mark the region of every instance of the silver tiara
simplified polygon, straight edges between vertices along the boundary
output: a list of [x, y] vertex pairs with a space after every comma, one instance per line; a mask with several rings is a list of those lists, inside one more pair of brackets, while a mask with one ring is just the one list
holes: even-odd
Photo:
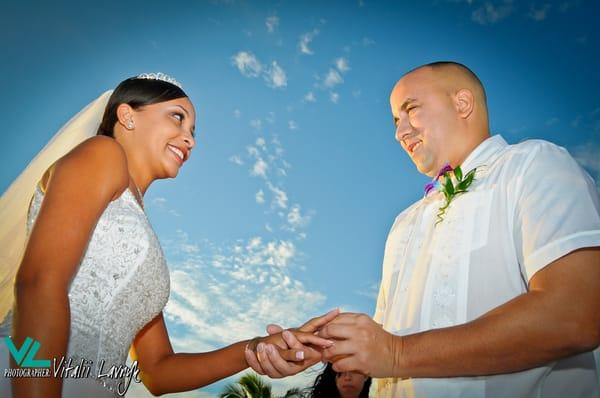
[[143, 73], [137, 76], [138, 79], [143, 79], [160, 80], [174, 85], [182, 89], [183, 89], [182, 85], [175, 79], [172, 77], [166, 74], [159, 72], [157, 73]]

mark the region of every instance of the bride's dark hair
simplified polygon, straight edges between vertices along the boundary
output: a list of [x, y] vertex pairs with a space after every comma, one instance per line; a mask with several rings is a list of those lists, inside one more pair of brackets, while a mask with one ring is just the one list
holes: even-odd
[[[339, 398], [340, 396], [336, 383], [337, 374], [333, 369], [333, 365], [329, 362], [323, 371], [323, 372], [316, 377], [313, 387], [308, 389], [306, 397], [310, 398]], [[368, 398], [371, 381], [370, 377], [365, 380], [362, 390], [359, 395], [359, 398]]]
[[133, 77], [121, 82], [114, 90], [108, 102], [100, 125], [96, 134], [114, 137], [114, 127], [117, 122], [117, 107], [121, 104], [128, 104], [134, 109], [153, 104], [180, 98], [187, 97], [186, 93], [179, 87], [175, 85], [165, 81], [153, 79], [145, 79]]

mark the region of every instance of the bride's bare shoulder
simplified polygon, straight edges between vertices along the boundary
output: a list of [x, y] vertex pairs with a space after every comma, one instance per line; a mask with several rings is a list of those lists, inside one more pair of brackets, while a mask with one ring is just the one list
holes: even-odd
[[114, 189], [116, 193], [121, 193], [129, 185], [129, 176], [125, 152], [120, 144], [114, 138], [103, 136], [94, 136], [85, 140], [59, 159], [51, 166], [46, 171], [40, 182], [41, 188], [45, 191], [50, 181], [56, 174], [60, 174], [64, 177], [81, 182], [90, 180], [105, 185], [110, 189]]

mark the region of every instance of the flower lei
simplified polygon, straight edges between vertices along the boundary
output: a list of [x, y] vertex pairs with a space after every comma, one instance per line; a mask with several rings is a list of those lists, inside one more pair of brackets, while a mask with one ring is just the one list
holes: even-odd
[[[443, 218], [452, 200], [458, 195], [467, 192], [469, 187], [474, 179], [476, 168], [473, 169], [463, 176], [463, 174], [460, 165], [453, 169], [447, 162], [444, 166], [433, 180], [425, 186], [425, 195], [427, 196], [431, 191], [436, 190], [444, 194], [446, 202], [438, 211], [435, 226], [443, 221]], [[444, 182], [439, 181], [444, 176]]]

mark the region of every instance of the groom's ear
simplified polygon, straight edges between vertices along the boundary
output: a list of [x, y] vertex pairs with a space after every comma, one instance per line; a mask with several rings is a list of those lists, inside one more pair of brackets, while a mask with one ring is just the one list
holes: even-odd
[[454, 102], [455, 108], [457, 113], [460, 118], [465, 119], [469, 117], [473, 112], [475, 104], [475, 99], [473, 94], [471, 90], [465, 88], [457, 91], [454, 97]]

